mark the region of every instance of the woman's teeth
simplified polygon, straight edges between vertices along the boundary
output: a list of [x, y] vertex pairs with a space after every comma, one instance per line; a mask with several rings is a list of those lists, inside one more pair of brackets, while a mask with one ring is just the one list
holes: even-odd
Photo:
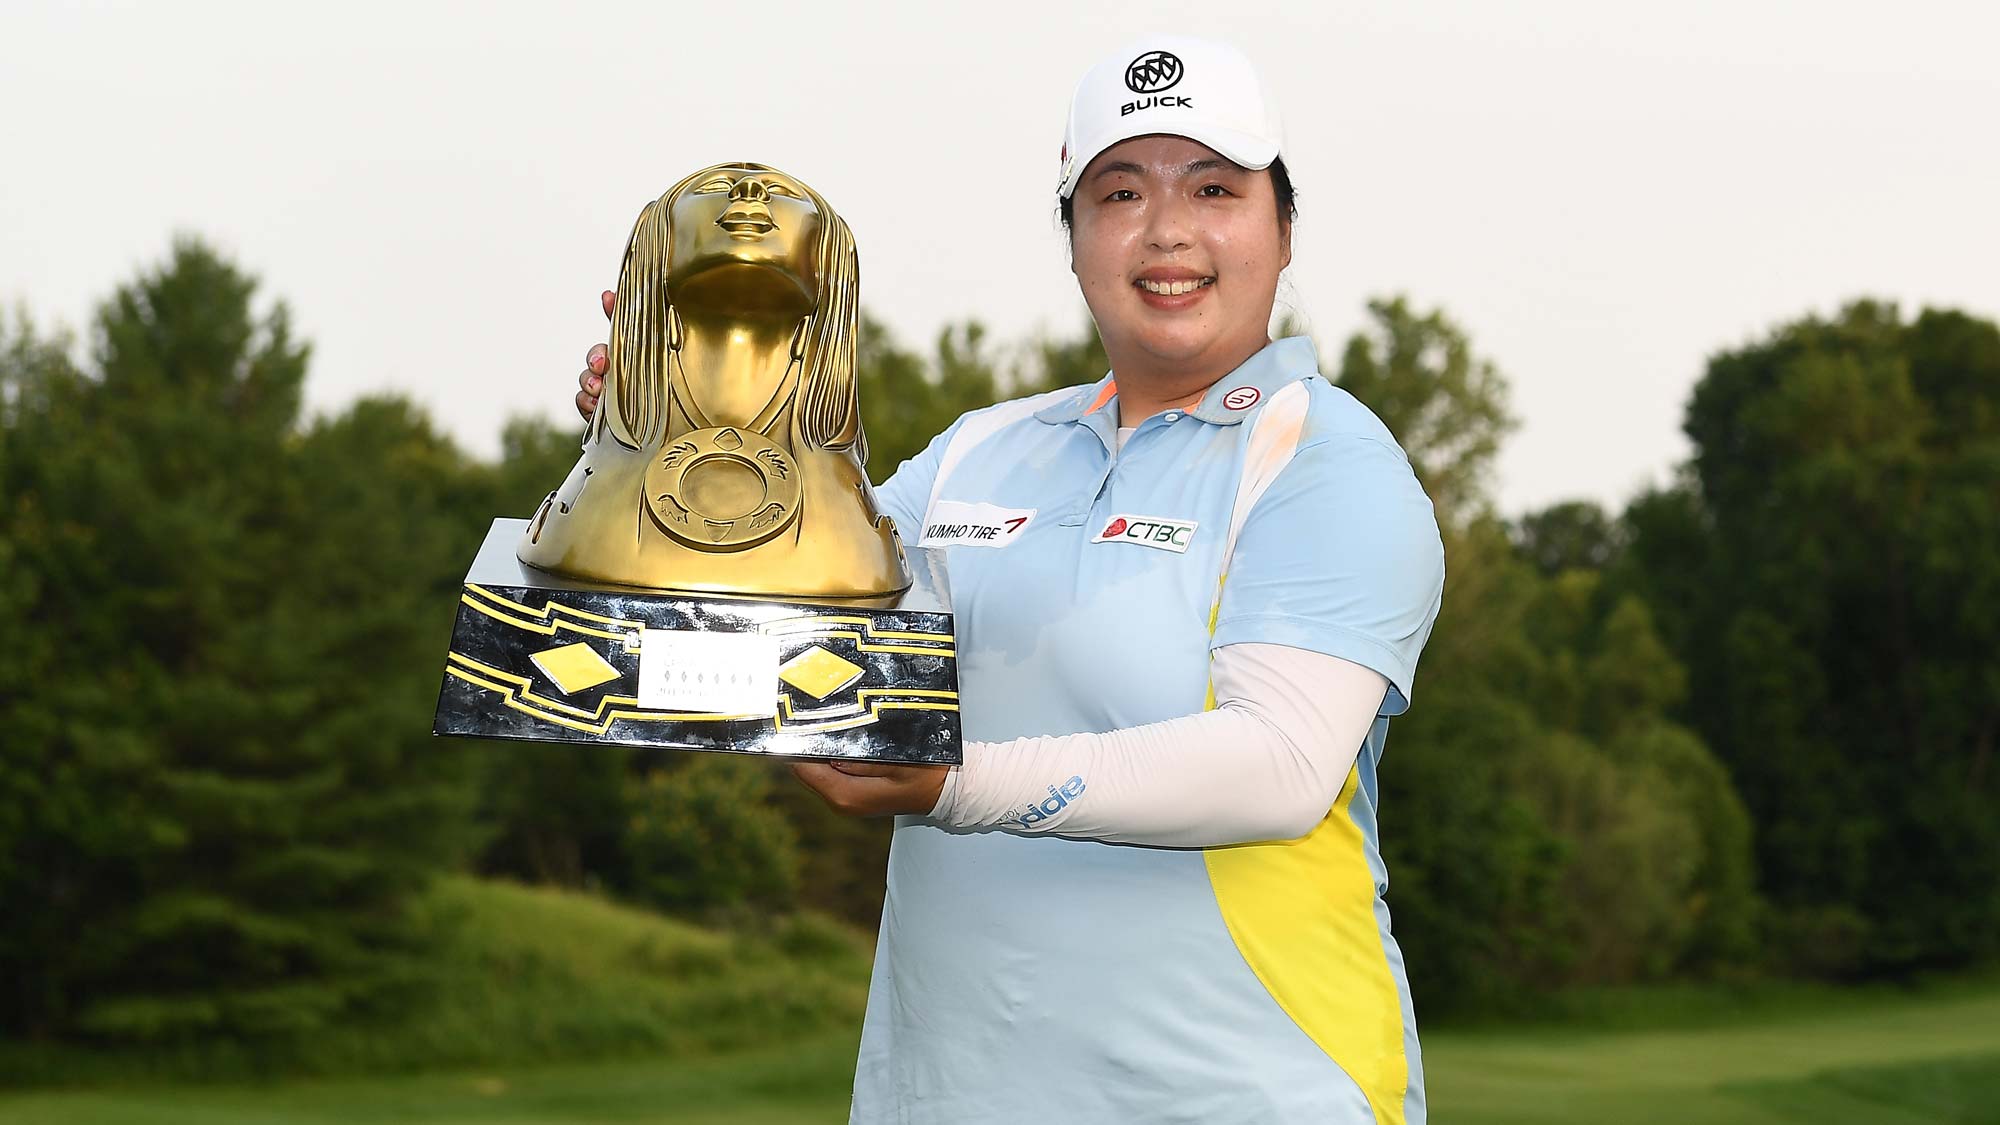
[[1154, 294], [1171, 296], [1184, 294], [1212, 284], [1215, 279], [1211, 276], [1195, 280], [1155, 281], [1141, 279], [1136, 282], [1138, 286]]

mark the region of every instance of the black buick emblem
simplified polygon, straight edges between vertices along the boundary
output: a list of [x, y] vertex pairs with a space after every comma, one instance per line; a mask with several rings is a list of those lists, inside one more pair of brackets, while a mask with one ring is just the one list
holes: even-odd
[[1130, 63], [1125, 71], [1125, 80], [1128, 88], [1137, 93], [1153, 93], [1170, 89], [1184, 77], [1184, 65], [1178, 57], [1164, 50], [1155, 50], [1142, 55]]

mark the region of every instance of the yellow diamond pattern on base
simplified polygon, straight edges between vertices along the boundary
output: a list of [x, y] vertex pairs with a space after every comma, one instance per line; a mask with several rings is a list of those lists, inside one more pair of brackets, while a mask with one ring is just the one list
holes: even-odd
[[823, 698], [852, 684], [863, 674], [863, 668], [818, 645], [815, 645], [780, 666], [779, 677], [786, 683], [819, 699]]
[[532, 662], [567, 695], [619, 678], [621, 673], [606, 661], [588, 643], [578, 642], [534, 653], [531, 657]]

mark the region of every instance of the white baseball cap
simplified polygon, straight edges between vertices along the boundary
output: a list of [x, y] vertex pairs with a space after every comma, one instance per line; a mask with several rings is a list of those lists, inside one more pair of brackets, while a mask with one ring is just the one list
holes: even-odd
[[1276, 105], [1248, 58], [1229, 44], [1187, 36], [1161, 34], [1145, 37], [1102, 59], [1083, 76], [1072, 97], [1062, 153], [1059, 196], [1070, 198], [1084, 170], [1096, 156], [1123, 140], [1164, 133], [1197, 141], [1239, 165], [1254, 170], [1266, 169], [1281, 154], [1282, 132]]

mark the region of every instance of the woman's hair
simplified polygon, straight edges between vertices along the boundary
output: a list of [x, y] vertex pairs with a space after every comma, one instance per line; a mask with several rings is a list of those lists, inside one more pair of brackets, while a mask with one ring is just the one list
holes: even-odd
[[[1277, 217], [1282, 226], [1295, 222], [1297, 212], [1295, 191], [1288, 170], [1281, 156], [1274, 159], [1268, 169], [1275, 197]], [[1060, 220], [1066, 234], [1071, 230], [1074, 217], [1074, 195], [1058, 199]]]
[[[613, 411], [599, 410], [600, 423], [623, 427], [619, 439], [642, 449], [664, 437], [667, 424], [668, 352], [679, 343], [667, 294], [672, 206], [681, 194], [719, 168], [741, 168], [756, 172], [777, 171], [769, 166], [745, 162], [707, 167], [683, 179], [642, 210], [628, 243], [621, 267], [612, 321], [606, 380], [614, 392], [605, 401], [615, 405], [616, 420], [604, 418]], [[817, 251], [818, 295], [799, 352], [802, 373], [794, 410], [794, 426], [799, 439], [811, 447], [839, 449], [850, 446], [861, 436], [855, 369], [855, 339], [858, 310], [858, 258], [851, 230], [814, 189], [800, 184], [820, 215], [821, 227]]]

